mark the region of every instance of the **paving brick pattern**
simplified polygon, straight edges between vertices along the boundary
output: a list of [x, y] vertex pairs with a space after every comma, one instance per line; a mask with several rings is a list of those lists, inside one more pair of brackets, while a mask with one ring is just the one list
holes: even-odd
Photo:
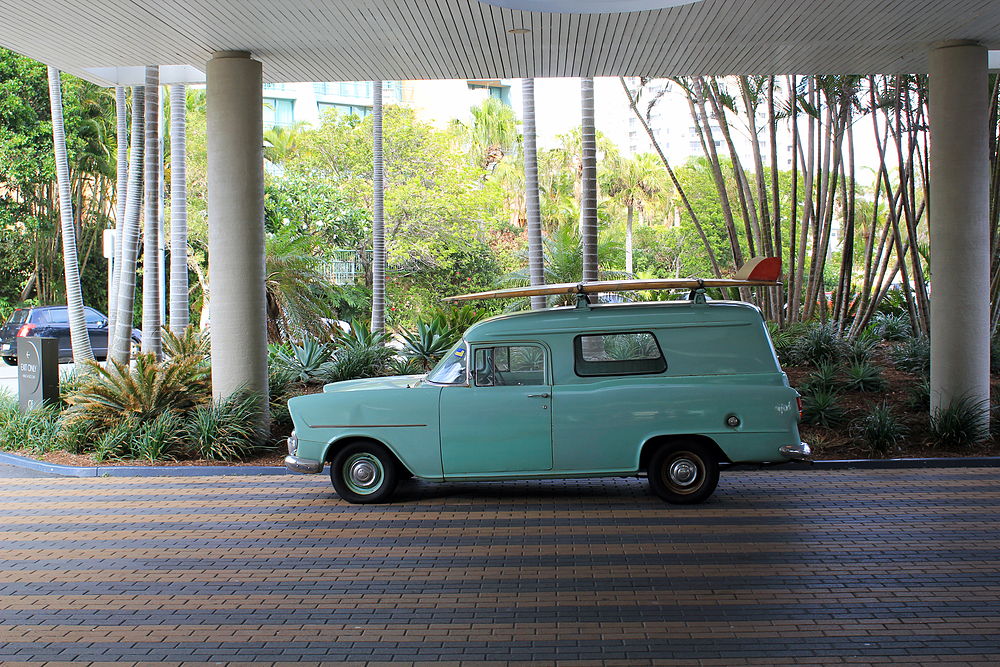
[[354, 506], [340, 501], [324, 477], [109, 478], [5, 480], [0, 491], [0, 661], [3, 665], [194, 664], [502, 665], [999, 665], [1000, 652], [1000, 468], [854, 471], [782, 470], [729, 472], [709, 503], [689, 508], [664, 505], [636, 479], [443, 485], [407, 481], [394, 505]]

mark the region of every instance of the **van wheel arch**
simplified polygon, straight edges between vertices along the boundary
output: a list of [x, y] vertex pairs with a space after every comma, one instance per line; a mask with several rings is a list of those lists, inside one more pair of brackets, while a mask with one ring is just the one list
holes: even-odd
[[693, 442], [708, 448], [715, 456], [717, 461], [722, 465], [732, 464], [732, 462], [715, 441], [705, 435], [689, 434], [672, 434], [674, 435], [657, 436], [650, 439], [644, 444], [640, 453], [639, 472], [647, 472], [649, 463], [654, 453], [662, 446], [682, 442]]
[[360, 442], [372, 443], [385, 448], [394, 460], [398, 478], [401, 482], [410, 479], [415, 476], [399, 458], [391, 448], [383, 442], [373, 438], [363, 437], [351, 437], [349, 436], [330, 443], [325, 454], [324, 462], [328, 464], [331, 463], [339, 451], [348, 445]]

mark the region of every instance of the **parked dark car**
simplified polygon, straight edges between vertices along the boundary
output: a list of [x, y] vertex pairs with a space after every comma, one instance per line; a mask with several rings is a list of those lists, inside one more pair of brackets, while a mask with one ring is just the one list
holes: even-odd
[[[17, 365], [17, 336], [31, 336], [57, 338], [59, 342], [59, 363], [68, 363], [73, 361], [68, 310], [66, 306], [35, 306], [16, 309], [0, 329], [0, 356], [9, 365]], [[108, 350], [108, 320], [107, 316], [92, 308], [84, 306], [85, 316], [92, 349], [96, 358], [100, 360], [106, 359]], [[141, 331], [133, 328], [132, 343], [134, 349], [141, 345]]]

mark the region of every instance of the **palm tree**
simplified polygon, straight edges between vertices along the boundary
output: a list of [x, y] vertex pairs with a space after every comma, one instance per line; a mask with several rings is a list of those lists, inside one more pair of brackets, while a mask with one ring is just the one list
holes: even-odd
[[[523, 111], [523, 129], [524, 133], [523, 142], [527, 230], [528, 234], [528, 260], [531, 285], [544, 285], [544, 267], [541, 228], [541, 217], [539, 195], [536, 141], [534, 97], [534, 79], [525, 77], [522, 81]], [[545, 296], [535, 296], [531, 298], [531, 309], [545, 308]]]
[[[580, 282], [583, 274], [583, 250], [576, 224], [570, 223], [561, 226], [551, 233], [542, 237], [544, 284], [555, 284]], [[496, 282], [499, 288], [521, 287], [531, 285], [529, 268], [523, 268], [503, 276]], [[571, 294], [545, 296], [547, 306], [572, 305], [576, 303], [576, 296]], [[598, 243], [598, 253], [603, 256], [610, 256], [621, 250], [615, 241], [606, 240]], [[622, 272], [606, 269], [598, 269], [598, 279], [622, 279], [628, 276]], [[522, 309], [530, 305], [526, 299], [514, 304], [514, 309]]]
[[373, 258], [372, 262], [373, 278], [373, 298], [371, 331], [380, 333], [385, 327], [385, 246], [384, 199], [383, 126], [382, 81], [375, 81], [373, 85], [373, 216]]
[[651, 154], [646, 153], [627, 160], [617, 156], [606, 162], [602, 177], [605, 191], [626, 208], [626, 237], [625, 241], [626, 273], [633, 274], [633, 248], [632, 235], [635, 210], [639, 209], [640, 215], [663, 188], [664, 172], [658, 160]]
[[157, 66], [147, 66], [145, 72], [145, 90], [146, 98], [144, 167], [145, 197], [145, 224], [143, 244], [143, 329], [142, 352], [154, 354], [157, 359], [161, 358], [159, 267], [159, 220], [160, 198], [159, 193], [160, 155], [158, 136], [159, 71]]
[[56, 161], [57, 182], [59, 195], [62, 242], [68, 312], [70, 323], [70, 333], [74, 362], [93, 361], [94, 357], [90, 342], [84, 311], [77, 256], [76, 238], [70, 186], [62, 100], [60, 74], [58, 69], [49, 66], [48, 73], [54, 149]]
[[492, 172], [507, 155], [516, 153], [520, 137], [516, 127], [520, 123], [511, 107], [496, 98], [489, 97], [478, 106], [471, 108], [473, 120], [469, 131], [470, 147], [470, 154], [486, 172]]
[[170, 89], [170, 125], [171, 197], [170, 220], [171, 227], [170, 314], [170, 330], [178, 335], [184, 332], [190, 321], [190, 312], [188, 298], [187, 235], [186, 152], [186, 86], [182, 84], [173, 84]]
[[126, 204], [121, 244], [121, 266], [119, 283], [117, 289], [117, 313], [113, 341], [110, 345], [109, 360], [122, 365], [128, 364], [130, 360], [137, 257], [139, 237], [139, 221], [142, 201], [143, 178], [144, 142], [140, 140], [144, 126], [144, 87], [134, 85], [132, 92], [131, 154], [129, 168]]
[[324, 301], [330, 283], [322, 272], [322, 259], [316, 255], [316, 242], [313, 237], [301, 235], [295, 227], [279, 227], [277, 232], [268, 234], [265, 241], [265, 283], [268, 339], [269, 343], [278, 343], [291, 339], [299, 339], [305, 334], [320, 336], [328, 333], [321, 324], [320, 318], [327, 314]]
[[594, 78], [586, 77], [581, 79], [581, 103], [582, 117], [581, 130], [582, 152], [582, 185], [580, 231], [583, 256], [582, 280], [585, 282], [598, 280], [597, 233], [597, 168], [594, 111]]

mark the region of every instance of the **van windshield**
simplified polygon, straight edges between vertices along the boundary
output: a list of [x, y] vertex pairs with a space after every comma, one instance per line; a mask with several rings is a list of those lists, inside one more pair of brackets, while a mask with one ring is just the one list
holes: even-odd
[[458, 342], [442, 359], [438, 364], [426, 377], [426, 381], [437, 384], [465, 384], [467, 380], [466, 375], [467, 353], [467, 345], [464, 339]]

